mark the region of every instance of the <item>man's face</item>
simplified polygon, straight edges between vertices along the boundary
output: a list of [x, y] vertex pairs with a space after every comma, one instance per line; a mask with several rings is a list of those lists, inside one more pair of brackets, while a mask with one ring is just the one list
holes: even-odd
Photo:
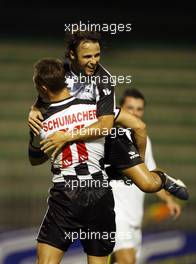
[[142, 119], [142, 118], [144, 114], [144, 103], [143, 99], [131, 97], [127, 96], [125, 99], [125, 101], [122, 107], [124, 109], [128, 111], [135, 116], [141, 119]]
[[74, 60], [73, 62], [78, 71], [88, 76], [90, 76], [94, 74], [98, 64], [100, 60], [100, 46], [98, 42], [86, 41], [82, 41], [79, 45], [77, 49], [77, 55]]

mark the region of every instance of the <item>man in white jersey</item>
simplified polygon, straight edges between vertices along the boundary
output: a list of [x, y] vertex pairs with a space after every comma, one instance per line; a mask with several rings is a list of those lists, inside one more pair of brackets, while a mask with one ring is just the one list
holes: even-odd
[[[116, 243], [114, 248], [114, 252], [111, 258], [111, 264], [115, 263], [122, 264], [136, 264], [140, 251], [142, 235], [141, 234], [141, 229], [144, 207], [144, 193], [137, 186], [133, 184], [129, 186], [125, 184], [121, 181], [112, 181], [113, 193], [115, 201], [116, 225]], [[129, 89], [125, 91], [120, 103], [122, 108], [127, 110], [139, 118], [143, 118], [144, 113], [145, 99], [143, 95], [138, 91], [134, 89]], [[170, 214], [176, 218], [180, 215], [181, 209], [179, 205], [173, 200], [172, 196], [167, 194], [164, 190], [162, 190], [156, 194], [168, 207]], [[147, 141], [145, 156], [145, 163], [148, 169], [151, 171], [156, 169], [156, 164], [154, 160], [151, 142], [148, 136]]]
[[[111, 188], [108, 183], [103, 163], [104, 153], [104, 138], [100, 137], [92, 141], [85, 142], [81, 141], [66, 145], [60, 150], [56, 159], [51, 159], [53, 178], [53, 186], [50, 190], [50, 195], [48, 201], [48, 209], [41, 225], [37, 239], [37, 264], [59, 264], [63, 256], [73, 241], [79, 238], [88, 259], [88, 264], [106, 264], [108, 255], [112, 252], [114, 245], [115, 221], [114, 206], [114, 202]], [[87, 100], [83, 100], [70, 96], [69, 92], [64, 83], [64, 70], [63, 65], [59, 60], [47, 59], [43, 59], [36, 64], [34, 70], [34, 81], [37, 90], [41, 98], [49, 101], [50, 104], [43, 114], [42, 128], [39, 137], [30, 132], [29, 153], [29, 158], [32, 165], [37, 165], [46, 161], [48, 157], [40, 148], [40, 140], [57, 131], [61, 130], [65, 131], [76, 130], [88, 126], [97, 121], [96, 106], [92, 101]]]

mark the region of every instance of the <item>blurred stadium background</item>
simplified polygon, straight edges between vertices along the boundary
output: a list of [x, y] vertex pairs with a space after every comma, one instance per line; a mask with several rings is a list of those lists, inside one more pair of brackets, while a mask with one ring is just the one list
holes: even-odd
[[[116, 92], [118, 101], [124, 89], [129, 87], [141, 90], [147, 99], [147, 104], [145, 120], [148, 125], [149, 134], [152, 140], [154, 153], [157, 164], [162, 168], [167, 168], [168, 172], [184, 180], [189, 187], [191, 199], [186, 203], [182, 203], [183, 210], [181, 218], [174, 222], [167, 217], [167, 213], [161, 205], [156, 203], [156, 198], [152, 195], [147, 195], [144, 221], [145, 249], [148, 253], [158, 241], [166, 241], [164, 245], [178, 245], [171, 255], [166, 246], [165, 253], [157, 259], [152, 257], [147, 263], [176, 263], [191, 264], [196, 263], [196, 214], [195, 207], [196, 199], [195, 184], [196, 162], [196, 135], [195, 131], [196, 117], [196, 51], [191, 41], [191, 32], [187, 36], [188, 42], [180, 41], [176, 38], [169, 41], [175, 26], [173, 25], [173, 30], [168, 30], [167, 43], [161, 42], [161, 32], [157, 33], [159, 37], [158, 41], [149, 38], [153, 31], [149, 32], [148, 41], [141, 40], [138, 33], [131, 33], [131, 39], [122, 34], [122, 41], [116, 37], [106, 36], [107, 44], [103, 51], [101, 63], [114, 75], [132, 75], [132, 82], [130, 86], [125, 84], [117, 85]], [[7, 264], [23, 263], [31, 263], [35, 253], [32, 238], [36, 233], [47, 207], [46, 200], [51, 181], [51, 175], [48, 164], [37, 167], [31, 167], [28, 161], [27, 151], [28, 141], [28, 133], [27, 118], [29, 109], [36, 97], [36, 92], [32, 83], [32, 65], [39, 59], [43, 57], [55, 57], [62, 58], [65, 51], [63, 25], [66, 21], [62, 16], [56, 25], [61, 22], [61, 30], [56, 33], [53, 27], [46, 29], [46, 35], [42, 34], [43, 27], [51, 26], [52, 17], [42, 23], [39, 30], [37, 21], [34, 26], [32, 20], [33, 16], [30, 10], [26, 18], [30, 15], [26, 28], [30, 27], [32, 34], [28, 33], [22, 28], [20, 33], [22, 37], [16, 36], [20, 26], [15, 27], [10, 35], [4, 29], [4, 34], [1, 38], [0, 49], [0, 85], [1, 89], [0, 108], [1, 127], [0, 132], [0, 183], [1, 189], [0, 193], [0, 263]], [[14, 250], [16, 243], [18, 247], [21, 241], [21, 248], [29, 248], [23, 255], [30, 253], [28, 260], [24, 262], [18, 257], [1, 258], [9, 252], [9, 248]], [[10, 29], [17, 17], [14, 12], [10, 12], [14, 17], [11, 25], [2, 20], [1, 27]], [[68, 257], [65, 263], [84, 263], [83, 259], [72, 261], [70, 252], [70, 262]], [[80, 256], [80, 250], [77, 246], [71, 252], [76, 252], [75, 255]], [[178, 252], [181, 242], [186, 249]], [[186, 26], [193, 26], [190, 16]], [[171, 16], [169, 16], [168, 27], [172, 23]], [[137, 13], [130, 20], [134, 23]], [[142, 23], [138, 22], [138, 26], [141, 31]], [[164, 23], [159, 19], [160, 25], [164, 27]], [[148, 26], [152, 25], [153, 21], [149, 20]], [[143, 36], [147, 34], [143, 27]], [[179, 17], [179, 21], [184, 22], [183, 18]], [[154, 31], [160, 27], [156, 24]], [[137, 31], [137, 22], [134, 29]], [[22, 18], [19, 23], [22, 25]]]

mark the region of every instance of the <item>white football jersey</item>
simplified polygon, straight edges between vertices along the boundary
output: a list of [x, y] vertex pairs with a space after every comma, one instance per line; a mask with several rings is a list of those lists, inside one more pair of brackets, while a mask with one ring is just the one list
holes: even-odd
[[[136, 227], [140, 227], [142, 222], [144, 206], [144, 197], [145, 193], [140, 190], [134, 183], [130, 186], [126, 185], [122, 182], [120, 181], [113, 181], [112, 184], [113, 193], [115, 201], [115, 208], [116, 218], [120, 220], [121, 219], [126, 219], [130, 224], [130, 226]], [[150, 140], [148, 136], [147, 138], [147, 142], [145, 156], [145, 163], [149, 170], [152, 170], [156, 168], [156, 165], [153, 156], [151, 141]]]
[[[64, 65], [65, 71], [65, 81], [69, 90], [70, 94], [75, 97], [81, 99], [87, 99], [93, 101], [97, 104], [97, 116], [101, 116], [106, 115], [113, 114], [116, 106], [115, 103], [115, 97], [114, 86], [112, 82], [112, 77], [108, 71], [100, 64], [98, 64], [97, 68], [93, 76], [83, 76], [81, 79], [81, 76], [74, 73], [71, 69], [69, 61], [66, 61]], [[106, 77], [107, 82], [104, 81]]]
[[[52, 163], [53, 172], [58, 170], [58, 173], [54, 173], [53, 182], [59, 182], [64, 181], [63, 175], [77, 176], [81, 176], [89, 179], [93, 179], [93, 176], [98, 173], [102, 173], [103, 178], [108, 178], [102, 166], [103, 162], [104, 154], [104, 137], [92, 141], [82, 142], [83, 141], [70, 143], [64, 146], [55, 161], [51, 161]], [[96, 110], [96, 105], [91, 101], [78, 99], [74, 97], [70, 97], [60, 102], [50, 104], [50, 105], [47, 111], [44, 115], [43, 127], [40, 134], [41, 138], [44, 139], [55, 132], [60, 130], [63, 131], [70, 131], [74, 129], [80, 129], [88, 126], [97, 121]]]

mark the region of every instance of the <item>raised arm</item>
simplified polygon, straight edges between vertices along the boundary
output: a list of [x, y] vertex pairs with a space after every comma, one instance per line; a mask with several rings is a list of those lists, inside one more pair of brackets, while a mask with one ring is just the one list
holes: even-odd
[[147, 133], [146, 124], [138, 118], [128, 112], [128, 111], [121, 109], [121, 110], [115, 121], [116, 124], [126, 128], [131, 128], [134, 132], [134, 137], [140, 154], [144, 161], [146, 145], [147, 137]]
[[46, 110], [48, 108], [49, 104], [42, 101], [41, 97], [38, 97], [33, 105], [31, 106], [30, 111], [28, 117], [28, 123], [29, 127], [33, 133], [35, 135], [39, 135], [40, 131], [42, 128], [42, 123], [43, 119], [42, 112]]

